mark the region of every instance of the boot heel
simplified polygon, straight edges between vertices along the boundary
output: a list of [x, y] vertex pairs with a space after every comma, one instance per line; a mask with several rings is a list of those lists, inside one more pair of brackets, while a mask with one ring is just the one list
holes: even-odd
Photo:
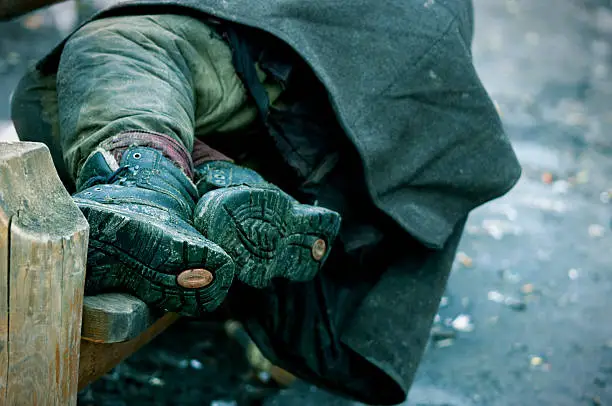
[[237, 186], [211, 191], [202, 197], [195, 211], [195, 226], [203, 235], [223, 248], [232, 258], [236, 265], [236, 274], [239, 280], [253, 287], [262, 288], [268, 285], [272, 279], [278, 277], [296, 281], [306, 281], [312, 279], [324, 264], [340, 225], [340, 216], [335, 212], [323, 208], [298, 204], [289, 196], [273, 188], [258, 188], [246, 186]]

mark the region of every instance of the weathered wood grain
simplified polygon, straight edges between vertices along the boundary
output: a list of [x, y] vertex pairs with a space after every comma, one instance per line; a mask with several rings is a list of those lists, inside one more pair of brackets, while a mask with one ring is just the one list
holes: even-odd
[[92, 296], [85, 296], [83, 310], [83, 320], [81, 336], [85, 340], [100, 343], [115, 343], [127, 341], [137, 337], [151, 326], [158, 317], [154, 315], [145, 303], [130, 295], [118, 293], [111, 293]]
[[174, 313], [167, 313], [157, 321], [143, 333], [137, 337], [129, 341], [120, 343], [110, 344], [97, 343], [85, 340], [81, 341], [81, 358], [79, 372], [79, 390], [83, 389], [90, 383], [96, 380], [133, 353], [149, 342], [176, 321], [180, 316]]
[[3, 393], [0, 404], [13, 405], [31, 404], [60, 405], [76, 404], [81, 323], [88, 234], [87, 222], [62, 185], [53, 166], [48, 149], [41, 143], [0, 143], [0, 235], [5, 237], [0, 246], [0, 295], [3, 290], [7, 293], [0, 308], [0, 325], [9, 326], [6, 332], [0, 331], [0, 337], [5, 336], [5, 342], [1, 349], [0, 370], [5, 371]]

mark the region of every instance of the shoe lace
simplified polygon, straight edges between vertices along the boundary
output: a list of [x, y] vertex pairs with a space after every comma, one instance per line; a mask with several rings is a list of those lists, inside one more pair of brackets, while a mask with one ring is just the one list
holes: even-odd
[[108, 175], [101, 175], [95, 176], [91, 178], [84, 184], [82, 188], [83, 190], [99, 184], [110, 184], [116, 181], [126, 173], [131, 171], [130, 167], [126, 165], [122, 165], [116, 170], [112, 173]]

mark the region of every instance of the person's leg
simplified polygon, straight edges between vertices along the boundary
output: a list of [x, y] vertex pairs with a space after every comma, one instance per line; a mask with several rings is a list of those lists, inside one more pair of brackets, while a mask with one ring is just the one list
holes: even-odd
[[[208, 107], [195, 105], [194, 76], [204, 69], [215, 72], [211, 54], [218, 58], [223, 53], [214, 49], [223, 45], [220, 40], [213, 41], [211, 30], [200, 21], [182, 16], [165, 15], [161, 16], [134, 16], [104, 19], [87, 24], [69, 39], [62, 54], [57, 79], [59, 126], [64, 157], [69, 171], [76, 181], [77, 192], [74, 197], [90, 224], [87, 293], [122, 290], [132, 293], [153, 306], [190, 315], [198, 315], [214, 309], [222, 302], [233, 278], [234, 262], [222, 249], [202, 236], [192, 225], [193, 208], [199, 196], [193, 181], [193, 165], [190, 154], [193, 144], [196, 110]], [[223, 97], [222, 85], [212, 77], [208, 82], [198, 84], [200, 91], [208, 91], [210, 106], [216, 106]], [[214, 120], [216, 112], [213, 108], [209, 116]]]
[[[68, 42], [61, 58], [57, 81], [60, 138], [68, 170], [76, 180], [76, 200], [91, 224], [88, 292], [123, 289], [133, 293], [149, 304], [165, 309], [195, 315], [212, 310], [223, 300], [236, 267], [239, 279], [258, 287], [266, 286], [274, 276], [296, 280], [311, 279], [324, 262], [340, 222], [338, 214], [322, 208], [301, 205], [277, 187], [262, 181], [258, 174], [246, 176], [247, 168], [232, 166], [235, 177], [221, 189], [205, 180], [214, 172], [217, 176], [232, 165], [228, 157], [210, 148], [193, 148], [195, 135], [241, 131], [256, 119], [257, 113], [233, 67], [230, 47], [202, 22], [185, 16], [164, 15], [110, 18], [90, 23], [76, 33]], [[199, 193], [201, 197], [196, 222], [198, 231], [192, 227], [192, 212]], [[195, 169], [189, 152], [194, 152], [198, 163]], [[191, 183], [194, 171], [199, 191]]]

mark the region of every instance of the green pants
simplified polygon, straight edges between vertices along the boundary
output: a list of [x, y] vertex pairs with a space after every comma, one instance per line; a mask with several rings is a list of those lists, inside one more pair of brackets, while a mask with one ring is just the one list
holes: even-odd
[[[257, 112], [233, 66], [231, 49], [207, 24], [190, 17], [175, 15], [154, 15], [150, 16], [129, 16], [103, 19], [89, 23], [74, 34], [68, 42], [62, 54], [56, 81], [59, 138], [64, 160], [71, 175], [76, 176], [82, 163], [99, 143], [110, 137], [126, 131], [139, 130], [165, 134], [181, 142], [191, 152], [195, 138], [203, 138], [210, 134], [230, 133], [245, 129], [255, 120]], [[260, 70], [272, 101], [278, 97], [281, 88], [272, 83], [268, 83]]]

